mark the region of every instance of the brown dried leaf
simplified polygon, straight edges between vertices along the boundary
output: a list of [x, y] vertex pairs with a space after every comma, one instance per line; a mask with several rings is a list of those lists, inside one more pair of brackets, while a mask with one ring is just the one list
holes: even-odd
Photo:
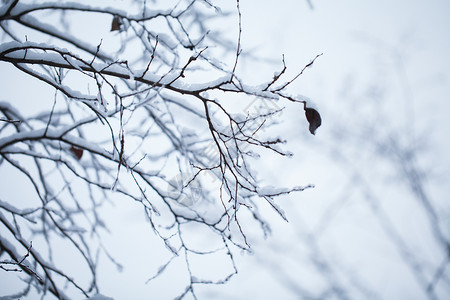
[[311, 134], [315, 135], [315, 132], [317, 128], [321, 126], [321, 117], [318, 111], [312, 108], [305, 108], [305, 112], [306, 118], [309, 123], [309, 130]]
[[83, 149], [78, 148], [73, 146], [71, 146], [70, 150], [75, 157], [79, 160], [82, 158], [83, 154]]
[[122, 23], [122, 21], [118, 16], [114, 16], [113, 21], [112, 19], [111, 31], [120, 31]]

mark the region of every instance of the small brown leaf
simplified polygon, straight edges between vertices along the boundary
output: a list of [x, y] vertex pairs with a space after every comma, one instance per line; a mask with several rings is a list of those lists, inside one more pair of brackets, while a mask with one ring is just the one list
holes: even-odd
[[120, 31], [122, 23], [122, 21], [118, 16], [114, 16], [113, 21], [112, 19], [111, 31]]
[[78, 148], [73, 146], [71, 146], [70, 150], [75, 157], [79, 160], [82, 158], [83, 154], [83, 149]]
[[321, 126], [321, 117], [318, 111], [312, 108], [308, 108], [304, 107], [306, 118], [309, 123], [309, 130], [311, 134], [315, 135], [315, 132], [317, 128]]

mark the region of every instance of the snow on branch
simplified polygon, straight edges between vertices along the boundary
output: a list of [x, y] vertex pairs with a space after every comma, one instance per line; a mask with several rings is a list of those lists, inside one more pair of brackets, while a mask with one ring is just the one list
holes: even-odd
[[[113, 197], [127, 198], [141, 204], [149, 225], [173, 257], [164, 263], [149, 281], [161, 275], [176, 260], [183, 259], [189, 281], [186, 289], [180, 292], [180, 298], [190, 294], [195, 298], [196, 286], [203, 284], [225, 284], [237, 271], [233, 255], [234, 249], [250, 251], [245, 218], [246, 210], [266, 235], [271, 229], [258, 210], [258, 206], [267, 205], [287, 221], [287, 216], [275, 199], [313, 186], [285, 188], [262, 188], [253, 168], [254, 161], [261, 155], [291, 156], [282, 136], [271, 136], [266, 129], [277, 124], [287, 101], [306, 105], [306, 99], [289, 96], [287, 89], [320, 55], [316, 57], [293, 78], [285, 82], [280, 81], [287, 65], [273, 79], [256, 86], [249, 85], [239, 76], [238, 67], [245, 53], [241, 45], [243, 16], [237, 0], [234, 14], [238, 16], [236, 40], [226, 40], [217, 28], [210, 28], [209, 20], [228, 19], [229, 15], [206, 1], [181, 1], [172, 8], [163, 3], [129, 1], [129, 9], [95, 6], [73, 2], [51, 1], [31, 4], [12, 0], [0, 7], [0, 62], [10, 63], [17, 71], [37, 80], [54, 91], [54, 98], [44, 99], [36, 94], [39, 104], [34, 113], [25, 115], [20, 99], [6, 99], [0, 103], [0, 169], [6, 165], [22, 176], [35, 195], [20, 207], [13, 205], [13, 199], [1, 199], [0, 206], [1, 223], [8, 229], [9, 235], [0, 234], [1, 246], [15, 265], [29, 275], [28, 286], [48, 291], [58, 298], [66, 300], [65, 291], [71, 288], [86, 295], [98, 294], [98, 255], [104, 255], [120, 269], [120, 265], [110, 254], [100, 237], [108, 222], [102, 219], [101, 207]], [[49, 249], [53, 247], [51, 236], [57, 236], [68, 247], [74, 250], [74, 256], [83, 263], [89, 275], [89, 285], [52, 265], [52, 255], [26, 242], [26, 234], [18, 228], [23, 227], [45, 240]], [[231, 267], [230, 273], [217, 280], [198, 277], [191, 267], [191, 255], [223, 255]], [[212, 250], [197, 249], [189, 240], [189, 228], [194, 223], [216, 238], [217, 247]], [[92, 31], [81, 36], [75, 29], [82, 22], [93, 22]], [[17, 252], [26, 252], [34, 268], [27, 271]], [[250, 112], [244, 107], [264, 103], [266, 108]], [[8, 240], [15, 240], [21, 248], [17, 251], [8, 245]], [[97, 43], [84, 39], [91, 34], [101, 36]], [[84, 18], [71, 18], [72, 14], [82, 14]], [[102, 26], [105, 19], [109, 20], [107, 26]]]

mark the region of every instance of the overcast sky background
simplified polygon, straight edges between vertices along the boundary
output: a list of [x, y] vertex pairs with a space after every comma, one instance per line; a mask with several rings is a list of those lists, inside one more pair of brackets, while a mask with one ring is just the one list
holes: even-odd
[[[268, 208], [264, 215], [273, 223], [273, 235], [265, 241], [258, 229], [250, 230], [254, 254], [235, 255], [239, 272], [227, 285], [199, 289], [204, 299], [298, 299], [299, 289], [321, 291], [325, 284], [318, 270], [311, 265], [312, 251], [308, 234], [319, 232], [318, 248], [339, 272], [354, 275], [378, 299], [427, 299], [425, 295], [371, 212], [366, 198], [358, 187], [362, 185], [352, 169], [361, 172], [376, 196], [380, 198], [402, 234], [425, 261], [436, 266], [443, 258], [440, 249], [433, 242], [420, 209], [389, 161], [383, 160], [375, 148], [387, 137], [395, 137], [402, 146], [411, 143], [414, 149], [422, 149], [416, 163], [426, 172], [427, 190], [444, 217], [442, 227], [450, 227], [449, 183], [450, 165], [449, 119], [450, 115], [450, 2], [442, 0], [420, 1], [330, 1], [312, 1], [313, 9], [302, 0], [258, 1], [240, 0], [243, 24], [242, 48], [253, 56], [268, 59], [270, 63], [249, 59], [240, 66], [242, 76], [255, 83], [270, 80], [273, 72], [281, 70], [281, 55], [284, 53], [289, 75], [295, 74], [318, 54], [324, 53], [291, 88], [291, 92], [303, 95], [311, 99], [322, 115], [323, 124], [314, 136], [309, 134], [302, 108], [288, 105], [279, 134], [289, 139], [286, 148], [295, 154], [289, 161], [264, 161], [265, 168], [259, 172], [269, 184], [285, 186], [315, 184], [315, 188], [280, 200], [290, 222], [286, 223]], [[176, 287], [183, 287], [182, 276], [177, 277], [176, 265], [160, 278], [149, 284], [145, 284], [161, 263], [162, 252], [154, 248], [158, 240], [150, 235], [139, 205], [129, 202], [106, 213], [113, 216], [110, 228], [113, 234], [105, 237], [105, 243], [115, 245], [111, 250], [126, 267], [121, 274], [113, 266], [105, 265], [104, 294], [119, 299], [170, 299], [176, 295]], [[215, 271], [226, 273], [228, 266], [218, 261], [204, 263]], [[3, 84], [8, 85], [18, 78], [5, 76], [6, 66], [0, 65]], [[372, 130], [373, 135], [361, 135], [365, 125]], [[234, 9], [235, 3], [229, 1], [227, 8]], [[236, 26], [231, 19], [230, 26]]]

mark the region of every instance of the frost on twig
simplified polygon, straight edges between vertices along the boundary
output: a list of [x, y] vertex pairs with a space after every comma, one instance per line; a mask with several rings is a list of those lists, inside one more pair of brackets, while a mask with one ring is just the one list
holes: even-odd
[[[262, 189], [252, 165], [262, 152], [289, 158], [292, 154], [284, 148], [285, 140], [281, 137], [269, 136], [265, 129], [278, 123], [286, 101], [306, 104], [305, 100], [293, 98], [286, 90], [320, 55], [302, 69], [293, 79], [282, 81], [286, 65], [283, 57], [283, 70], [266, 83], [251, 87], [238, 75], [238, 66], [245, 53], [241, 46], [242, 16], [237, 0], [234, 14], [238, 16], [236, 40], [226, 40], [217, 28], [209, 28], [209, 20], [229, 17], [209, 1], [181, 0], [176, 6], [156, 8], [153, 2], [129, 1], [129, 11], [106, 7], [59, 1], [30, 4], [14, 1], [0, 9], [1, 32], [0, 61], [11, 66], [55, 91], [53, 99], [36, 99], [42, 111], [22, 117], [20, 98], [0, 102], [0, 168], [7, 166], [22, 174], [34, 191], [34, 197], [21, 209], [12, 206], [12, 199], [0, 201], [1, 225], [7, 229], [1, 231], [2, 240], [14, 239], [26, 250], [36, 272], [31, 272], [28, 284], [50, 292], [58, 298], [66, 298], [63, 293], [69, 288], [87, 295], [98, 293], [98, 257], [103, 254], [120, 269], [101, 237], [107, 223], [101, 216], [101, 207], [113, 197], [127, 198], [141, 204], [151, 228], [162, 241], [172, 258], [162, 263], [150, 280], [161, 275], [173, 261], [182, 259], [189, 279], [186, 289], [180, 292], [180, 298], [188, 294], [195, 296], [195, 286], [202, 284], [224, 284], [238, 271], [233, 256], [234, 249], [251, 251], [243, 220], [246, 211], [266, 234], [271, 230], [257, 208], [263, 205], [273, 208], [283, 219], [288, 220], [276, 198], [311, 187], [303, 187]], [[87, 286], [52, 264], [53, 236], [59, 237], [88, 270], [89, 280]], [[227, 258], [231, 271], [218, 281], [197, 276], [191, 265], [193, 255], [200, 256], [218, 255]], [[199, 225], [201, 231], [211, 233], [216, 241], [212, 250], [199, 249], [191, 243], [189, 226]], [[44, 239], [48, 252], [36, 246], [28, 248], [22, 228]], [[80, 35], [76, 28], [83, 22], [98, 19], [109, 21], [92, 28], [92, 37]], [[267, 109], [248, 112], [242, 108], [242, 103], [250, 104], [256, 101], [270, 105]], [[39, 33], [46, 38], [35, 40], [33, 35], [23, 35], [22, 30]], [[14, 251], [6, 242], [1, 245], [12, 260]]]

